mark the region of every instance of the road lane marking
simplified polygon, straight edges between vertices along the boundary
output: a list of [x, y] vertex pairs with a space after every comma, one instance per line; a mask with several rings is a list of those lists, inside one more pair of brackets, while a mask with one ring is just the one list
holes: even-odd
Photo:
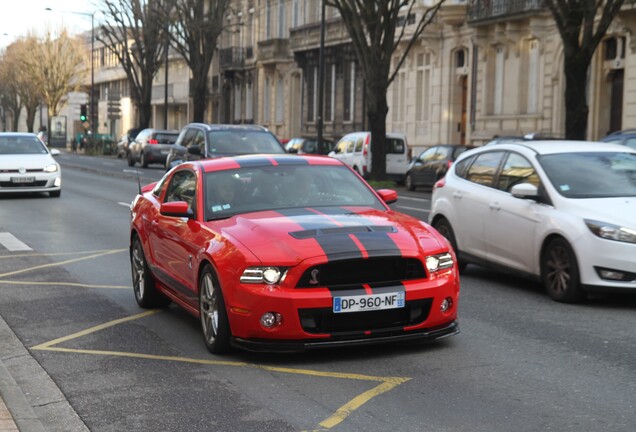
[[426, 210], [421, 208], [417, 208], [404, 206], [396, 206], [400, 209], [406, 209], [420, 212], [429, 213], [430, 213], [430, 210]]
[[401, 195], [400, 194], [398, 200], [407, 200], [423, 202], [430, 202], [431, 200], [429, 199], [413, 197]]
[[130, 209], [132, 207], [131, 203], [119, 202], [117, 204], [121, 205]]
[[109, 285], [87, 284], [83, 283], [65, 282], [54, 282], [32, 281], [22, 281], [6, 280], [0, 279], [0, 284], [27, 285], [57, 286], [67, 286], [87, 288], [98, 289], [132, 289], [132, 286]]
[[245, 362], [201, 359], [175, 356], [167, 356], [118, 351], [64, 348], [56, 345], [76, 339], [119, 324], [146, 317], [157, 313], [162, 310], [151, 310], [139, 314], [114, 320], [62, 337], [32, 347], [33, 350], [40, 350], [79, 354], [98, 355], [157, 360], [220, 366], [245, 367], [259, 369], [267, 371], [312, 376], [326, 378], [361, 380], [380, 383], [380, 384], [358, 395], [340, 407], [326, 419], [319, 423], [321, 430], [328, 430], [338, 425], [359, 408], [374, 398], [395, 388], [412, 379], [407, 377], [387, 377], [322, 371], [263, 365]]
[[29, 251], [34, 250], [27, 245], [19, 240], [14, 236], [10, 233], [6, 232], [0, 232], [0, 244], [10, 251]]

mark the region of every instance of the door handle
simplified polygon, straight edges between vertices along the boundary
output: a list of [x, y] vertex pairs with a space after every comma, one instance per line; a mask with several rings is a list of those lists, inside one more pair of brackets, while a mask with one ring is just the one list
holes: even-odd
[[501, 210], [501, 207], [499, 203], [495, 202], [493, 203], [489, 203], [489, 208], [492, 210], [498, 211]]

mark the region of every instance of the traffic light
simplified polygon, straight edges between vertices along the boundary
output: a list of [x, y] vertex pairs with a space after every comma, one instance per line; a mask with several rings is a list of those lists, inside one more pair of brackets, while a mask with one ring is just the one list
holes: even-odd
[[80, 121], [85, 122], [86, 122], [88, 118], [87, 115], [87, 105], [85, 104], [81, 104], [80, 107]]

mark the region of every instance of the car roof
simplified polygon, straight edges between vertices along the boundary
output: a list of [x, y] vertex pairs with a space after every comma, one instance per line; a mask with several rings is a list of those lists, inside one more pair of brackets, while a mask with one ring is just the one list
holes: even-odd
[[548, 141], [524, 141], [498, 144], [497, 146], [488, 146], [478, 147], [478, 149], [485, 148], [494, 151], [508, 149], [514, 149], [525, 148], [530, 150], [537, 154], [555, 154], [560, 153], [583, 152], [615, 151], [620, 152], [631, 152], [636, 153], [636, 150], [631, 149], [623, 145], [611, 143], [592, 141], [558, 140], [550, 140]]
[[346, 166], [344, 163], [337, 159], [325, 156], [307, 155], [273, 154], [249, 154], [251, 155], [230, 156], [226, 156], [208, 159], [204, 159], [183, 163], [178, 167], [186, 167], [194, 165], [199, 165], [204, 172], [211, 172], [219, 170], [238, 169], [242, 167], [286, 166], [304, 166], [308, 165], [337, 166]]
[[269, 131], [266, 127], [260, 125], [248, 124], [214, 124], [198, 123], [194, 122], [187, 125], [186, 127], [190, 127], [195, 126], [200, 127], [208, 131], [217, 130], [241, 130], [260, 131], [264, 132]]

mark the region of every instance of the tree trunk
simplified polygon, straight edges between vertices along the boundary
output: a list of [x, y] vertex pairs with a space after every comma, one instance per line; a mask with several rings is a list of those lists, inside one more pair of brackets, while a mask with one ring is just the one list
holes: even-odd
[[207, 100], [207, 73], [193, 73], [192, 83], [194, 91], [192, 95], [193, 103], [193, 122], [205, 122], [205, 116]]
[[575, 140], [587, 140], [587, 126], [589, 109], [587, 99], [588, 87], [587, 83], [589, 63], [582, 60], [564, 58], [565, 82], [566, 87], [565, 92], [565, 138]]
[[371, 165], [370, 180], [375, 181], [382, 181], [386, 180], [386, 119], [388, 111], [386, 77], [376, 77], [374, 81], [368, 80], [365, 85], [366, 91], [366, 101], [367, 119], [370, 126], [371, 138], [371, 154], [372, 160]]

